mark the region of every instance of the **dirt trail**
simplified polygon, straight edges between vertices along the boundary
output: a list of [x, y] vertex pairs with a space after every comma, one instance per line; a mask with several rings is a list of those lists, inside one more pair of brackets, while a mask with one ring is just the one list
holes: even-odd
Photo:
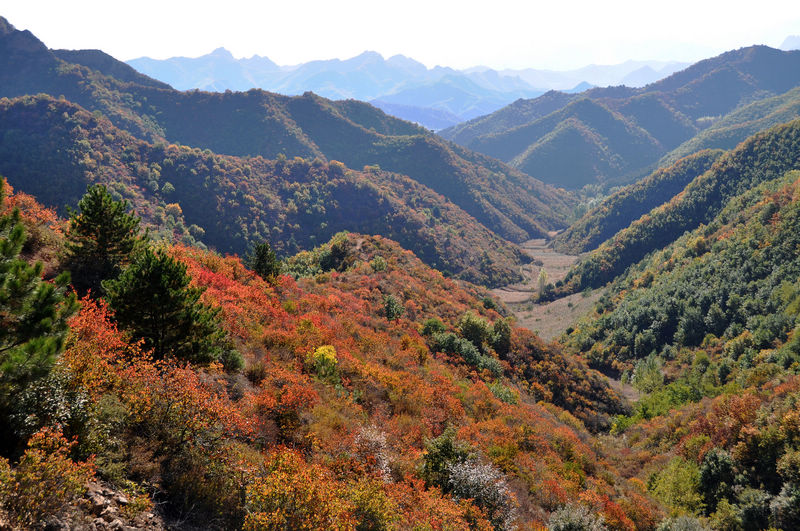
[[568, 255], [555, 252], [544, 239], [532, 239], [521, 245], [522, 249], [533, 258], [534, 262], [523, 266], [521, 272], [525, 278], [522, 282], [493, 290], [494, 295], [504, 302], [514, 313], [520, 325], [530, 329], [548, 341], [559, 336], [581, 316], [589, 311], [602, 294], [602, 290], [595, 290], [588, 294], [579, 293], [541, 305], [531, 302], [531, 298], [536, 292], [539, 273], [543, 267], [546, 271], [549, 282], [555, 282], [564, 278], [572, 265], [577, 261], [578, 256]]

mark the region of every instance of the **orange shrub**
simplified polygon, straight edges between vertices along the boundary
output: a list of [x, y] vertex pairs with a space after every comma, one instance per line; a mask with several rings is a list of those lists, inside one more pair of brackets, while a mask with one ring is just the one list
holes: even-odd
[[0, 503], [17, 523], [24, 526], [34, 525], [46, 516], [58, 514], [72, 501], [85, 492], [87, 484], [94, 476], [94, 465], [91, 460], [77, 464], [69, 458], [69, 452], [76, 443], [68, 441], [61, 432], [48, 428], [44, 428], [30, 438], [27, 449], [20, 460], [15, 470], [11, 470], [6, 460], [0, 457]]

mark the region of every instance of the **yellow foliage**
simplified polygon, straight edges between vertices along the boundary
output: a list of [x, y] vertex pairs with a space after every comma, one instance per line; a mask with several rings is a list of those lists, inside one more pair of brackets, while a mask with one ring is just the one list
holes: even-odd
[[25, 527], [35, 524], [48, 515], [58, 514], [68, 503], [85, 492], [87, 484], [94, 476], [94, 464], [90, 461], [82, 463], [76, 463], [69, 458], [68, 453], [75, 443], [70, 443], [60, 432], [45, 427], [31, 437], [26, 450], [13, 472], [5, 459], [0, 458], [0, 503], [8, 512], [10, 517]]

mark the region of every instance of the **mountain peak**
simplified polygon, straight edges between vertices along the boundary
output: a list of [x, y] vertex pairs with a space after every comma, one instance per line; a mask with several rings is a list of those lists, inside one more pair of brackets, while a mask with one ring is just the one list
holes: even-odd
[[15, 27], [6, 19], [0, 15], [0, 35], [7, 35], [17, 31]]
[[212, 51], [209, 55], [214, 57], [234, 59], [232, 53], [223, 47], [219, 47]]
[[571, 89], [563, 91], [569, 94], [575, 94], [583, 92], [590, 89], [595, 88], [595, 86], [585, 81], [582, 81]]
[[354, 58], [365, 59], [378, 59], [383, 60], [383, 56], [379, 53], [374, 51], [366, 50]]
[[373, 51], [367, 51], [363, 52], [360, 54], [349, 59], [344, 60], [343, 63], [348, 64], [356, 64], [360, 65], [373, 64], [379, 64], [385, 61], [383, 57], [380, 53]]
[[781, 50], [787, 51], [800, 50], [800, 35], [793, 35], [787, 37], [783, 42], [780, 47]]
[[31, 32], [27, 30], [22, 31], [18, 30], [4, 18], [0, 16], [0, 36], [5, 42], [4, 46], [26, 53], [36, 53], [47, 52], [47, 47], [35, 36]]

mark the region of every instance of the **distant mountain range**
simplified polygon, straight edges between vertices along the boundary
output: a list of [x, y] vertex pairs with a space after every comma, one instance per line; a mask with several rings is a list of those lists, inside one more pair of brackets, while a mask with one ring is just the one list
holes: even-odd
[[356, 99], [370, 102], [391, 114], [420, 124], [430, 129], [438, 130], [494, 111], [518, 99], [535, 97], [551, 89], [578, 92], [594, 87], [623, 84], [636, 87], [651, 83], [685, 67], [687, 63], [648, 61], [632, 61], [610, 66], [591, 65], [580, 69], [562, 72], [530, 69], [497, 71], [484, 66], [461, 70], [438, 66], [430, 69], [410, 58], [398, 54], [387, 59], [375, 52], [365, 52], [353, 58], [313, 61], [292, 66], [280, 66], [266, 57], [256, 56], [236, 60], [227, 49], [221, 48], [198, 58], [177, 57], [161, 60], [144, 57], [127, 61], [137, 71], [164, 82], [179, 90], [240, 91], [257, 88], [288, 95], [298, 95], [308, 91], [333, 99]]
[[253, 244], [267, 239], [283, 255], [310, 248], [342, 229], [394, 238], [433, 266], [464, 279], [496, 286], [519, 279], [519, 265], [527, 260], [514, 244], [564, 228], [576, 201], [570, 194], [546, 185], [498, 161], [448, 142], [419, 126], [387, 115], [373, 106], [356, 100], [332, 101], [308, 92], [300, 96], [285, 96], [255, 89], [244, 92], [181, 92], [141, 74], [100, 51], [51, 51], [29, 31], [19, 31], [0, 17], [0, 97], [12, 98], [0, 101], [0, 172], [15, 188], [34, 193], [49, 206], [74, 205], [90, 182], [105, 182], [135, 206], [148, 224], [166, 227], [157, 212], [168, 204], [180, 204], [168, 228], [183, 237], [193, 224], [195, 237], [221, 251], [243, 253]]
[[[787, 93], [800, 84], [800, 51], [783, 51], [763, 46], [750, 46], [704, 60], [643, 88], [619, 87], [594, 88], [576, 95], [552, 91], [534, 99], [519, 100], [489, 115], [471, 120], [439, 132], [444, 138], [503, 161], [545, 182], [574, 189], [590, 184], [626, 183], [641, 178], [658, 166], [676, 160], [673, 149], [682, 157], [704, 147], [729, 149], [754, 132], [798, 116], [794, 93]], [[728, 114], [740, 109], [737, 115], [726, 118]], [[700, 133], [708, 130], [701, 140]]]
[[501, 70], [499, 74], [516, 76], [533, 86], [568, 92], [573, 92], [576, 87], [585, 90], [594, 86], [612, 86], [623, 85], [631, 87], [641, 87], [659, 80], [687, 67], [690, 63], [671, 61], [636, 61], [630, 60], [623, 63], [612, 65], [589, 65], [578, 69], [563, 71], [531, 69], [515, 70]]
[[783, 42], [779, 48], [786, 51], [796, 50], [800, 49], [800, 35], [793, 35], [787, 37]]

